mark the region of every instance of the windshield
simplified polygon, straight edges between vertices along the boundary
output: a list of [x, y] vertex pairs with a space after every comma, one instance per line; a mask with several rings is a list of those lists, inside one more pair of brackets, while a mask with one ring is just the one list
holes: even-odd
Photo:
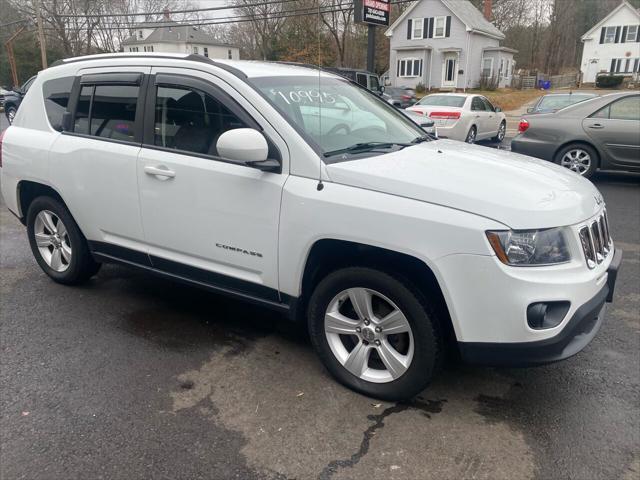
[[429, 95], [422, 98], [418, 103], [419, 105], [432, 106], [462, 107], [466, 101], [466, 97], [462, 96], [450, 95]]
[[[320, 84], [322, 89], [318, 90], [318, 77], [304, 76], [279, 76], [252, 78], [253, 84], [281, 111], [289, 122], [300, 131], [320, 153], [327, 157], [328, 164], [346, 158], [339, 156], [333, 158], [331, 153], [357, 145], [373, 143], [379, 144], [407, 144], [426, 137], [425, 132], [390, 105], [368, 91], [358, 87], [344, 79], [322, 77]], [[373, 155], [387, 152], [368, 150], [366, 152], [358, 151], [358, 155]]]
[[589, 99], [594, 97], [590, 95], [573, 95], [553, 96], [549, 96], [543, 97], [538, 106], [538, 110], [558, 110], [570, 105]]

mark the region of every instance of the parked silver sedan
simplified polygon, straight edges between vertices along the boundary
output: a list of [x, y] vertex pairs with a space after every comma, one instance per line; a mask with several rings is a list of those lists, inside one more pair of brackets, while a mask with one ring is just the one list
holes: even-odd
[[504, 138], [506, 130], [506, 119], [500, 108], [495, 106], [484, 96], [473, 94], [451, 93], [440, 93], [425, 96], [413, 106], [406, 109], [428, 117], [434, 120], [437, 128], [439, 137], [474, 143], [478, 140], [491, 139], [501, 142]]
[[519, 133], [511, 142], [512, 151], [552, 161], [569, 169], [585, 177], [589, 177], [598, 169], [640, 172], [640, 92], [635, 91], [606, 95], [572, 105], [554, 113], [526, 115], [521, 119], [518, 127]]

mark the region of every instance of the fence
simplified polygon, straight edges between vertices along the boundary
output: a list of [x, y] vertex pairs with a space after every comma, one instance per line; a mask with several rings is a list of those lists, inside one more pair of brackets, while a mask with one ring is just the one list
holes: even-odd
[[579, 73], [575, 73], [551, 76], [541, 73], [534, 75], [513, 75], [511, 85], [512, 88], [521, 89], [530, 89], [537, 88], [540, 81], [550, 81], [551, 88], [569, 88], [574, 87], [577, 85], [579, 78]]

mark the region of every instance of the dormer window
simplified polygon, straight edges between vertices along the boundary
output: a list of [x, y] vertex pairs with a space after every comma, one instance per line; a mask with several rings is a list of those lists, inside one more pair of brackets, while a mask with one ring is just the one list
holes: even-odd
[[423, 27], [424, 23], [422, 18], [415, 18], [413, 19], [412, 20], [412, 39], [423, 39]]
[[139, 39], [143, 39], [144, 37], [143, 32], [141, 29], [138, 33], [138, 35]]
[[639, 25], [632, 25], [627, 27], [625, 42], [635, 42], [637, 37]]

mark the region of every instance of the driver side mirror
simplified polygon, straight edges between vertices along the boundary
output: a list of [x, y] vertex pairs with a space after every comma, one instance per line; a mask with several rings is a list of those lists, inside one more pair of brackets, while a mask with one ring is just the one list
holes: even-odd
[[226, 131], [217, 139], [216, 148], [219, 156], [263, 171], [272, 172], [280, 172], [281, 166], [277, 160], [268, 158], [269, 152], [269, 147], [266, 139], [262, 133], [257, 130], [250, 128], [239, 128]]
[[528, 107], [526, 111], [528, 112], [526, 113], [532, 113], [534, 112], [534, 108], [532, 107]]

